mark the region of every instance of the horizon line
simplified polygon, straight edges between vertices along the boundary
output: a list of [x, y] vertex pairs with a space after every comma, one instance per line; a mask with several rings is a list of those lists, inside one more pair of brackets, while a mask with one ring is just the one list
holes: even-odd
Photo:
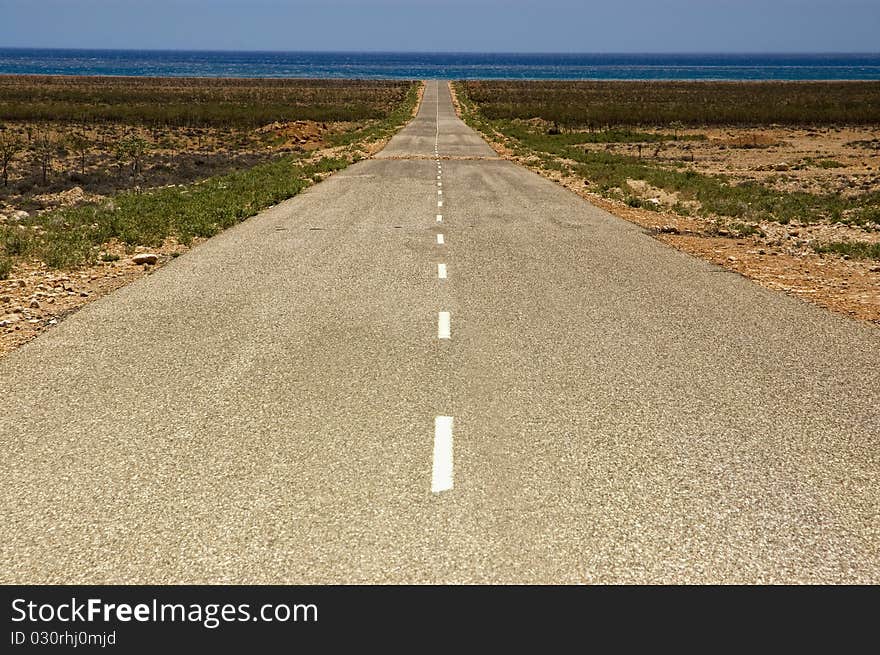
[[0, 50], [28, 50], [110, 52], [192, 53], [225, 54], [239, 53], [250, 54], [367, 54], [420, 55], [540, 55], [600, 56], [615, 55], [643, 56], [674, 55], [702, 56], [709, 55], [746, 56], [764, 55], [815, 56], [815, 55], [880, 56], [880, 51], [762, 51], [641, 51], [489, 51], [467, 50], [338, 50], [334, 49], [322, 50], [294, 50], [228, 49], [196, 48], [191, 49], [173, 48], [132, 48], [33, 46], [8, 46], [0, 45]]

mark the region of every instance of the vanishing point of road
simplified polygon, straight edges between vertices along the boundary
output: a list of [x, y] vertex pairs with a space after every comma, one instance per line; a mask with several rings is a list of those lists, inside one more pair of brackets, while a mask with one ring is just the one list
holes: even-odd
[[447, 85], [429, 81], [418, 116], [379, 153], [203, 244], [149, 276], [90, 305], [0, 362], [0, 583], [313, 583], [880, 582], [880, 331], [770, 290], [662, 244], [551, 182], [501, 158], [455, 116]]

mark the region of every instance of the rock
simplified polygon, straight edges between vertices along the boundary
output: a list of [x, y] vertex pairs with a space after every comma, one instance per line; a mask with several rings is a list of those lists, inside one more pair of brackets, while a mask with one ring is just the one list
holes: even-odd
[[30, 302], [29, 307], [32, 309], [40, 309], [40, 303], [35, 299]]
[[870, 273], [871, 272], [880, 273], [880, 266], [873, 266], [869, 268]]
[[12, 299], [11, 296], [5, 295], [4, 296], [0, 296], [0, 304], [7, 304], [11, 303]]
[[78, 186], [72, 188], [59, 194], [59, 198], [63, 205], [67, 205], [67, 206], [79, 203], [85, 199], [85, 194], [82, 188]]
[[21, 210], [15, 210], [9, 217], [10, 220], [18, 222], [29, 218], [29, 213], [25, 211]]
[[132, 260], [135, 264], [142, 265], [155, 265], [158, 261], [158, 255], [150, 253], [141, 253], [134, 256]]
[[679, 234], [679, 230], [676, 226], [670, 225], [662, 225], [659, 230], [661, 233], [672, 234]]

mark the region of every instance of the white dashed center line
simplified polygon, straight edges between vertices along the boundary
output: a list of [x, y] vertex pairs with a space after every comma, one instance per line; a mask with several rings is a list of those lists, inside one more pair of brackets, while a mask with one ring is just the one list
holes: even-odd
[[[431, 492], [436, 494], [453, 489], [453, 416], [435, 416], [435, 427], [432, 470]], [[437, 160], [437, 192], [438, 198], [437, 207], [442, 208], [443, 204], [442, 197], [443, 193], [441, 177], [442, 171], [439, 154], [439, 81], [437, 87], [437, 100], [436, 129], [434, 153]], [[450, 312], [438, 312], [437, 326], [437, 338], [443, 340], [449, 340], [451, 336], [451, 321]], [[443, 280], [447, 279], [447, 263], [437, 263], [437, 278]], [[444, 234], [438, 233], [435, 238], [438, 245], [445, 245]], [[443, 213], [436, 213], [436, 223], [443, 223]]]
[[453, 416], [436, 416], [435, 421], [435, 431], [433, 457], [432, 480], [431, 489], [433, 493], [438, 493], [452, 489], [453, 485]]
[[449, 312], [439, 312], [438, 317], [438, 339], [450, 339], [451, 333], [451, 321]]

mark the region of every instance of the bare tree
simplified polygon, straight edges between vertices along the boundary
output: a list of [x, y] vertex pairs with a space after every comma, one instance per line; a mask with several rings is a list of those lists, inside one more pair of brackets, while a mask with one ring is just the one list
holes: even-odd
[[142, 169], [143, 158], [150, 148], [149, 144], [145, 139], [132, 135], [118, 142], [115, 150], [115, 154], [120, 173], [125, 162], [130, 163], [131, 169], [131, 176], [135, 182]]
[[48, 183], [48, 178], [56, 148], [56, 144], [48, 132], [43, 132], [38, 135], [34, 143], [34, 150], [37, 161], [40, 166], [43, 186]]
[[0, 166], [2, 166], [3, 187], [8, 187], [8, 182], [9, 166], [16, 155], [25, 148], [21, 139], [17, 135], [9, 133], [4, 130], [0, 134]]
[[86, 156], [92, 144], [91, 140], [86, 137], [84, 133], [76, 132], [68, 137], [68, 142], [71, 149], [78, 155], [80, 162], [80, 174], [85, 175]]
[[685, 127], [684, 123], [680, 121], [675, 121], [671, 123], [670, 122], [670, 126], [673, 130], [673, 139], [677, 141], [679, 138], [679, 134]]

